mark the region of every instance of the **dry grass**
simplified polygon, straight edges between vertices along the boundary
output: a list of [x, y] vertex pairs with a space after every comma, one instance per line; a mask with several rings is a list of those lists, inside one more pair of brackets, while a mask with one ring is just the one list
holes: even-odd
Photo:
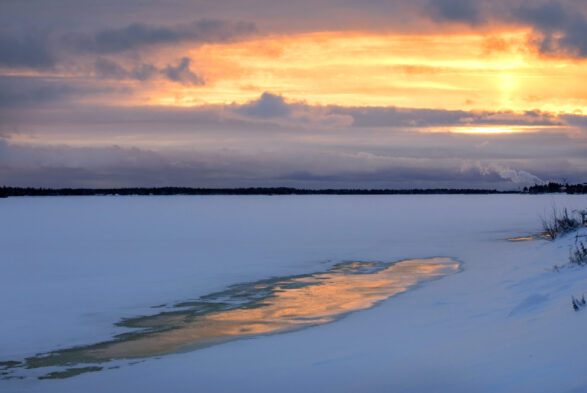
[[586, 302], [584, 294], [580, 299], [576, 298], [573, 295], [572, 298], [572, 306], [575, 311], [579, 311], [580, 309], [586, 305]]
[[567, 207], [560, 211], [553, 207], [551, 215], [548, 217], [541, 217], [542, 228], [544, 235], [552, 239], [555, 239], [560, 236], [579, 228], [582, 224], [582, 222], [569, 214]]
[[583, 241], [579, 241], [576, 238], [574, 247], [570, 251], [569, 263], [577, 265], [582, 266], [587, 264], [587, 250], [584, 245]]

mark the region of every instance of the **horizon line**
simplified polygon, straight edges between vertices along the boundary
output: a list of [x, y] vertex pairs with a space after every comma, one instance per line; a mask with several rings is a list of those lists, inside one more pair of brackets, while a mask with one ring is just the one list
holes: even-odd
[[67, 187], [53, 188], [0, 186], [0, 197], [19, 196], [80, 196], [121, 195], [125, 196], [138, 195], [142, 196], [155, 195], [395, 195], [440, 194], [493, 194], [558, 193], [583, 194], [587, 193], [587, 183], [568, 184], [550, 183], [546, 185], [525, 186], [522, 190], [504, 190], [477, 188], [418, 188], [402, 189], [380, 188], [322, 188], [318, 189], [287, 187], [190, 187], [172, 186], [150, 187], [107, 187], [103, 188]]

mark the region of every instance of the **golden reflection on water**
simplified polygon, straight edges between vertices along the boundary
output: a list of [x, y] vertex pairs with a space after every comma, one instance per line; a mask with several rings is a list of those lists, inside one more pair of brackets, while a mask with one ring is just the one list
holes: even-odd
[[542, 234], [525, 236], [509, 238], [507, 240], [512, 242], [516, 242], [531, 241], [538, 239], [544, 239], [548, 240], [552, 237], [548, 234], [543, 234], [545, 233]]
[[523, 236], [521, 237], [516, 237], [506, 239], [509, 241], [515, 242], [526, 241], [530, 241], [535, 239], [535, 237], [533, 236]]
[[223, 291], [203, 296], [195, 300], [176, 304], [155, 315], [135, 317], [122, 320], [116, 325], [134, 329], [110, 340], [89, 345], [62, 349], [26, 358], [22, 361], [0, 362], [1, 379], [13, 379], [16, 369], [34, 369], [48, 367], [67, 367], [40, 377], [40, 379], [67, 378], [86, 372], [99, 371], [102, 367], [71, 367], [83, 364], [93, 364], [107, 362], [114, 359], [141, 358], [187, 350], [255, 335], [281, 333], [309, 326], [332, 322], [350, 312], [369, 308], [378, 302], [405, 291], [421, 282], [457, 272], [460, 267], [458, 262], [449, 258], [435, 258], [406, 260], [395, 263], [373, 262], [346, 262], [337, 264], [325, 272], [271, 279], [234, 285]]
[[98, 361], [116, 358], [128, 358], [145, 357], [183, 350], [187, 348], [208, 345], [247, 336], [285, 332], [307, 326], [331, 322], [349, 312], [365, 309], [386, 298], [405, 291], [420, 282], [459, 271], [459, 263], [449, 258], [411, 259], [388, 265], [370, 262], [355, 262], [337, 265], [327, 272], [289, 278], [266, 284], [259, 284], [253, 287], [259, 290], [270, 289], [270, 294], [251, 307], [242, 307], [185, 318], [181, 315], [168, 315], [164, 313], [158, 316], [146, 317], [142, 324], [147, 327], [168, 326], [173, 328], [125, 341], [116, 341], [99, 348], [89, 349], [85, 355]]

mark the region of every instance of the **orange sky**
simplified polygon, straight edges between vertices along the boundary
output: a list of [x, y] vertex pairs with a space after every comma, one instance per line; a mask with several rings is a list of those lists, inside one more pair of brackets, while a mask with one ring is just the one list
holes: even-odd
[[[0, 177], [0, 184], [169, 184], [168, 176], [177, 176], [173, 184], [333, 186], [399, 187], [426, 186], [506, 186], [524, 177], [528, 183], [563, 176], [580, 181], [586, 172], [585, 147], [587, 143], [587, 4], [578, 0], [527, 1], [523, 0], [424, 0], [372, 2], [316, 0], [281, 3], [267, 0], [256, 0], [254, 4], [225, 0], [214, 2], [174, 0], [174, 8], [158, 2], [105, 4], [82, 0], [73, 2], [67, 10], [52, 3], [33, 0], [30, 4], [8, 0], [0, 9], [0, 105]], [[74, 168], [79, 177], [71, 178], [63, 168]]]
[[[236, 103], [241, 104], [254, 99], [264, 92], [282, 95], [289, 101], [303, 101], [309, 104], [349, 106], [394, 106], [398, 107], [471, 110], [514, 111], [538, 110], [555, 113], [587, 114], [587, 91], [579, 81], [587, 80], [587, 61], [542, 56], [528, 43], [530, 31], [526, 29], [487, 34], [413, 35], [377, 34], [358, 32], [322, 32], [291, 35], [275, 35], [237, 43], [188, 46], [162, 48], [150, 56], [153, 63], [163, 65], [182, 54], [192, 59], [191, 66], [204, 81], [203, 85], [192, 86], [158, 78], [147, 81], [121, 80], [101, 80], [101, 86], [130, 87], [134, 95], [96, 95], [85, 97], [80, 101], [93, 104], [187, 106]], [[57, 80], [88, 79], [87, 70], [78, 68], [44, 72], [7, 70], [4, 74], [45, 76]], [[127, 58], [113, 58], [129, 69], [133, 64]]]
[[567, 59], [543, 58], [527, 46], [528, 31], [523, 30], [489, 35], [376, 35], [357, 32], [326, 32], [287, 36], [277, 36], [231, 44], [208, 44], [189, 50], [190, 57], [195, 59], [194, 66], [206, 80], [205, 86], [183, 86], [171, 83], [159, 83], [148, 87], [138, 99], [143, 100], [148, 96], [147, 104], [185, 105], [241, 103], [255, 98], [265, 91], [280, 94], [293, 101], [305, 101], [310, 104], [353, 106], [391, 106], [445, 109], [522, 111], [536, 109], [558, 113], [587, 113], [587, 91], [576, 81], [587, 80], [587, 62]]

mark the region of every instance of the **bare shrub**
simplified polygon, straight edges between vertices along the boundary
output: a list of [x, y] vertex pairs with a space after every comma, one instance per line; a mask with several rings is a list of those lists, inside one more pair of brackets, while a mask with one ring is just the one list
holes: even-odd
[[584, 294], [581, 298], [582, 299], [574, 298], [576, 297], [572, 296], [572, 306], [575, 311], [579, 311], [580, 309], [586, 305], [586, 302]]
[[574, 247], [570, 251], [569, 263], [577, 265], [582, 266], [587, 264], [587, 250], [584, 245], [583, 241], [577, 241], [576, 239]]
[[585, 226], [586, 224], [587, 226], [587, 209], [582, 209], [584, 210], [574, 210], [574, 212], [578, 214], [581, 218], [581, 224]]
[[575, 218], [569, 215], [568, 209], [564, 208], [561, 213], [554, 206], [550, 217], [541, 217], [542, 228], [544, 234], [552, 239], [554, 239], [559, 236], [572, 231], [576, 229], [581, 225], [579, 221]]

